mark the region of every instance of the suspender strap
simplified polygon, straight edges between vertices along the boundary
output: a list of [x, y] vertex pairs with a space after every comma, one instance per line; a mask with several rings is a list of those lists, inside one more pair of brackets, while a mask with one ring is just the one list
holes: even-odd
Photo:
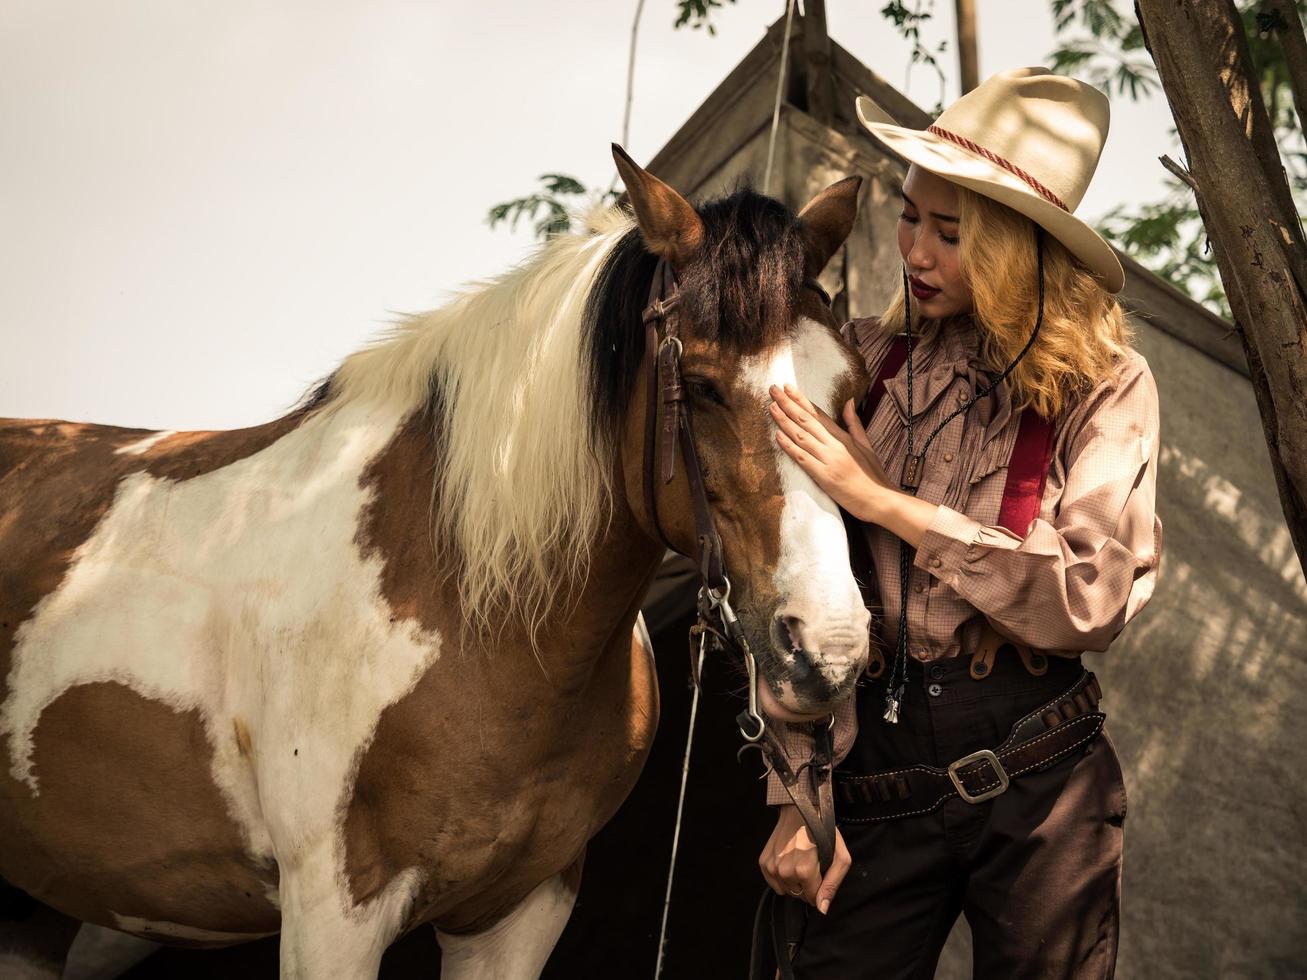
[[896, 376], [906, 360], [907, 348], [905, 339], [901, 336], [895, 336], [865, 397], [859, 416], [864, 426], [869, 425], [881, 400], [886, 392], [886, 382]]
[[[1023, 537], [1038, 514], [1052, 458], [1053, 440], [1053, 424], [1031, 409], [1024, 409], [1021, 414], [1018, 431], [1010, 459], [997, 524]], [[865, 426], [869, 424], [886, 392], [887, 382], [896, 376], [906, 360], [907, 347], [903, 336], [895, 336], [863, 401], [859, 416]]]
[[1053, 445], [1053, 425], [1029, 407], [1022, 412], [1017, 436], [1009, 464], [998, 521], [999, 525], [1024, 538], [1032, 523], [1038, 515], [1050, 465]]

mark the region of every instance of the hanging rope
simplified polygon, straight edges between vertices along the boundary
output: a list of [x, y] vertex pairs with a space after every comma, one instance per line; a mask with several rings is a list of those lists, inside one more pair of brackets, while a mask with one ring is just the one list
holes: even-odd
[[788, 0], [786, 22], [784, 33], [780, 64], [775, 95], [763, 189], [764, 194], [770, 195], [770, 185], [774, 159], [775, 144], [777, 135], [780, 109], [786, 76], [794, 11], [796, 4], [795, 0]]
[[[683, 812], [694, 731], [700, 694], [700, 685], [696, 683], [694, 687], [688, 729], [674, 831], [660, 932], [654, 980], [659, 980], [662, 973], [675, 865]], [[700, 646], [697, 669], [698, 676], [702, 677], [704, 661], [704, 648]]]
[[[636, 56], [639, 26], [646, 0], [637, 0], [635, 12], [632, 23], [628, 59], [628, 70], [622, 130], [621, 146], [629, 152], [630, 147], [629, 138], [633, 99]], [[608, 189], [610, 195], [616, 190], [621, 175], [615, 170]]]
[[632, 106], [637, 44], [639, 24], [644, 6], [645, 0], [637, 0], [636, 9], [632, 25], [628, 61], [628, 72], [624, 113], [622, 129], [622, 147], [629, 148], [629, 135]]

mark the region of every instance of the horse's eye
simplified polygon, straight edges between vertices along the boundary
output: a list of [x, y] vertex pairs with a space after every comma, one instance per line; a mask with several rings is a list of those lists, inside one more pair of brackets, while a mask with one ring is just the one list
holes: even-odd
[[702, 378], [693, 377], [684, 379], [693, 397], [723, 406], [727, 403], [712, 382]]

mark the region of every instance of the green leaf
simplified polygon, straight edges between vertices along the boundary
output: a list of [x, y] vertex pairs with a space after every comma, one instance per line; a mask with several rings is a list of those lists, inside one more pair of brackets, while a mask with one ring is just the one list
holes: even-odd
[[706, 27], [708, 35], [715, 36], [716, 29], [710, 18], [714, 10], [724, 7], [724, 3], [734, 4], [737, 0], [677, 0], [678, 15], [674, 23], [674, 29], [680, 29], [688, 24], [694, 31]]
[[539, 180], [543, 183], [547, 192], [551, 194], [582, 195], [586, 193], [586, 187], [575, 178], [567, 175], [548, 173], [540, 176]]
[[[506, 222], [511, 230], [515, 230], [520, 220], [531, 220], [537, 237], [541, 239], [571, 230], [571, 212], [585, 203], [585, 199], [590, 193], [584, 184], [572, 176], [556, 173], [546, 173], [539, 177], [543, 190], [494, 205], [487, 211], [487, 223], [492, 229]], [[608, 191], [598, 196], [604, 202], [616, 199], [616, 192]]]

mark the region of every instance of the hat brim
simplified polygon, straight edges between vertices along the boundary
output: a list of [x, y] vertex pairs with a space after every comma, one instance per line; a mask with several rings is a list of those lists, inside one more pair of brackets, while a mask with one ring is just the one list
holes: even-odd
[[1124, 271], [1114, 249], [1089, 225], [1040, 195], [1016, 175], [987, 159], [933, 133], [900, 126], [884, 121], [890, 117], [873, 101], [862, 95], [856, 102], [859, 119], [870, 134], [898, 156], [927, 170], [1010, 207], [1029, 218], [1058, 240], [1096, 276], [1109, 293], [1119, 293], [1124, 285]]

